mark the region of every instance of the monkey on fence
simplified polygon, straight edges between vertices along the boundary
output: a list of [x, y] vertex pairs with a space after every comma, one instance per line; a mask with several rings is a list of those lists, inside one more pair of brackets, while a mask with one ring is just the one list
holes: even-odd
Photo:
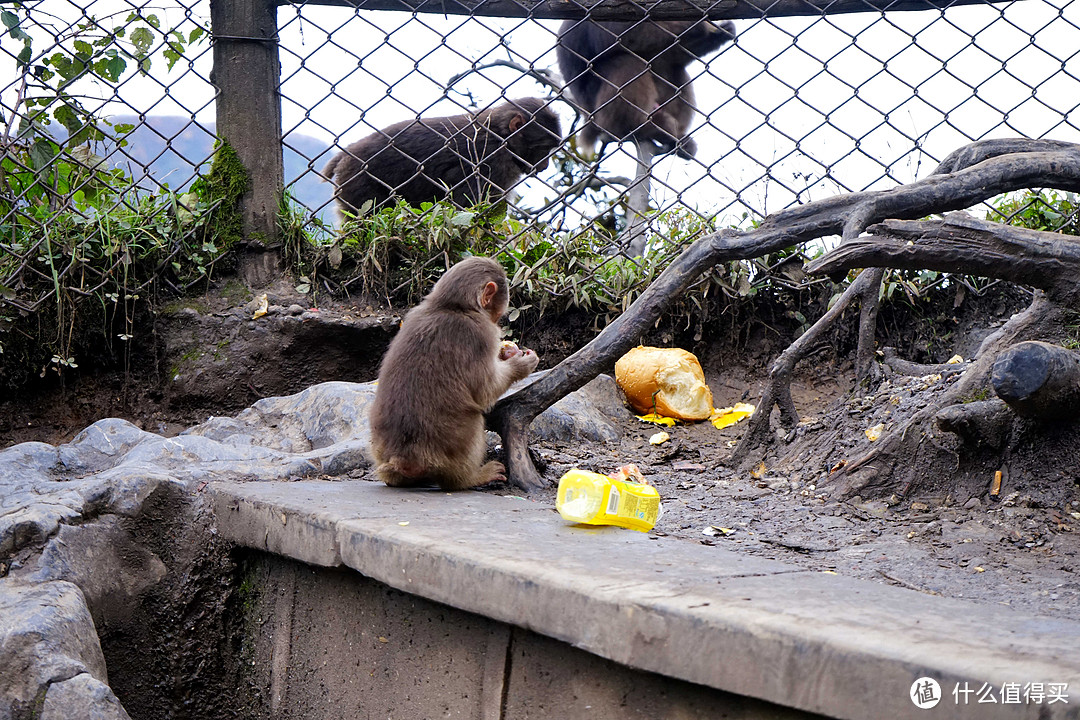
[[394, 195], [411, 204], [449, 199], [459, 206], [472, 206], [483, 200], [496, 200], [505, 195], [522, 176], [545, 170], [550, 153], [563, 141], [558, 117], [542, 98], [523, 98], [506, 102], [478, 113], [401, 122], [374, 133], [350, 145], [332, 158], [322, 171], [323, 176], [337, 185], [335, 196], [342, 210], [355, 214], [368, 200], [378, 207]]
[[715, 51], [735, 37], [735, 26], [729, 21], [716, 24], [706, 20], [684, 21], [601, 22], [566, 20], [560, 29], [557, 54], [560, 71], [575, 103], [590, 116], [581, 131], [581, 141], [591, 148], [597, 140], [654, 144], [660, 153], [675, 152], [685, 160], [696, 154], [696, 143], [686, 136], [696, 108], [691, 81], [687, 68], [690, 63]]
[[370, 417], [372, 450], [378, 475], [388, 486], [407, 487], [436, 484], [446, 490], [465, 489], [505, 478], [505, 466], [495, 461], [482, 464], [486, 450], [484, 414], [512, 383], [525, 377], [537, 367], [538, 358], [534, 351], [511, 345], [500, 347], [498, 323], [509, 303], [507, 275], [498, 263], [488, 258], [470, 257], [447, 270], [424, 300], [406, 315], [382, 362]]

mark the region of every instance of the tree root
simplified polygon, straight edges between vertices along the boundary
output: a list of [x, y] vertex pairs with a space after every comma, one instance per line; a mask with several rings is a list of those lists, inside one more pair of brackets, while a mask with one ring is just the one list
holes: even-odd
[[[798, 206], [767, 217], [758, 228], [747, 231], [727, 230], [698, 239], [678, 257], [630, 307], [588, 344], [532, 384], [501, 400], [489, 415], [489, 424], [502, 434], [509, 479], [525, 492], [545, 486], [528, 453], [528, 425], [541, 411], [607, 369], [651, 329], [666, 307], [714, 264], [756, 257], [824, 236], [841, 234], [845, 239], [842, 248], [855, 241], [864, 229], [888, 219], [908, 220], [970, 207], [1000, 193], [1033, 187], [1080, 191], [1080, 145], [1016, 140], [1001, 155], [1001, 140], [969, 145], [951, 156], [948, 172], [888, 190], [850, 193]], [[783, 422], [797, 418], [787, 381], [771, 382], [757, 412], [767, 417], [775, 404], [780, 404]], [[864, 308], [870, 305], [870, 289], [877, 296], [880, 271], [865, 271], [846, 293], [849, 305], [861, 292]], [[811, 340], [785, 352], [792, 368], [811, 347]], [[820, 333], [841, 314], [829, 312], [808, 333]], [[865, 343], [860, 332], [860, 360], [872, 356], [872, 343]], [[975, 384], [967, 381], [973, 366], [949, 392]], [[739, 445], [744, 458], [755, 446], [746, 439]], [[861, 324], [871, 329], [873, 312], [864, 312]], [[857, 468], [868, 468], [877, 461], [861, 459]], [[760, 446], [768, 435], [759, 430], [755, 442]], [[919, 421], [925, 425], [934, 413], [928, 413]], [[849, 479], [854, 469], [850, 466], [843, 471]], [[987, 368], [982, 369], [980, 382], [985, 381]], [[876, 457], [888, 461], [880, 452]]]

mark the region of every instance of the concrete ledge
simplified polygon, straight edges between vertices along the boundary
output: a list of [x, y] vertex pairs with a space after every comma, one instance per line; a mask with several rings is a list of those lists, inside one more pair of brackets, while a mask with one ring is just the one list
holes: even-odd
[[[566, 525], [549, 505], [485, 494], [395, 490], [371, 482], [300, 482], [292, 483], [214, 483], [210, 486], [220, 534], [236, 543], [324, 567], [343, 565], [395, 588], [556, 638], [615, 662], [723, 690], [837, 718], [1080, 718], [1080, 622], [1024, 615], [1005, 608], [976, 605], [829, 574], [811, 572], [733, 552], [611, 528], [593, 529]], [[951, 691], [958, 684], [977, 690], [989, 683], [998, 694], [1005, 683], [1069, 683], [1070, 703], [1002, 704], [955, 703]], [[909, 697], [912, 682], [927, 675], [939, 681], [944, 697], [934, 710], [917, 709]]]

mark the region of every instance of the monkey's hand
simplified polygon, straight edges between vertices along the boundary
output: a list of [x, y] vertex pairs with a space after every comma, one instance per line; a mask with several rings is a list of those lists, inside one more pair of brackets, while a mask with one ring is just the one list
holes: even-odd
[[509, 367], [512, 381], [516, 381], [526, 377], [537, 368], [539, 360], [537, 355], [533, 350], [525, 348], [519, 348], [515, 346], [515, 354], [509, 357], [504, 360]]

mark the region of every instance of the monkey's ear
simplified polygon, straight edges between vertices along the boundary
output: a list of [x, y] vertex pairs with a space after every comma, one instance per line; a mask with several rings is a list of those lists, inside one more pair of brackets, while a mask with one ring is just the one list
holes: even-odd
[[482, 289], [480, 297], [480, 306], [484, 309], [491, 309], [491, 304], [498, 292], [498, 286], [494, 281], [489, 281]]
[[513, 133], [520, 129], [526, 122], [525, 116], [520, 112], [514, 114], [510, 119], [508, 125], [509, 131]]

